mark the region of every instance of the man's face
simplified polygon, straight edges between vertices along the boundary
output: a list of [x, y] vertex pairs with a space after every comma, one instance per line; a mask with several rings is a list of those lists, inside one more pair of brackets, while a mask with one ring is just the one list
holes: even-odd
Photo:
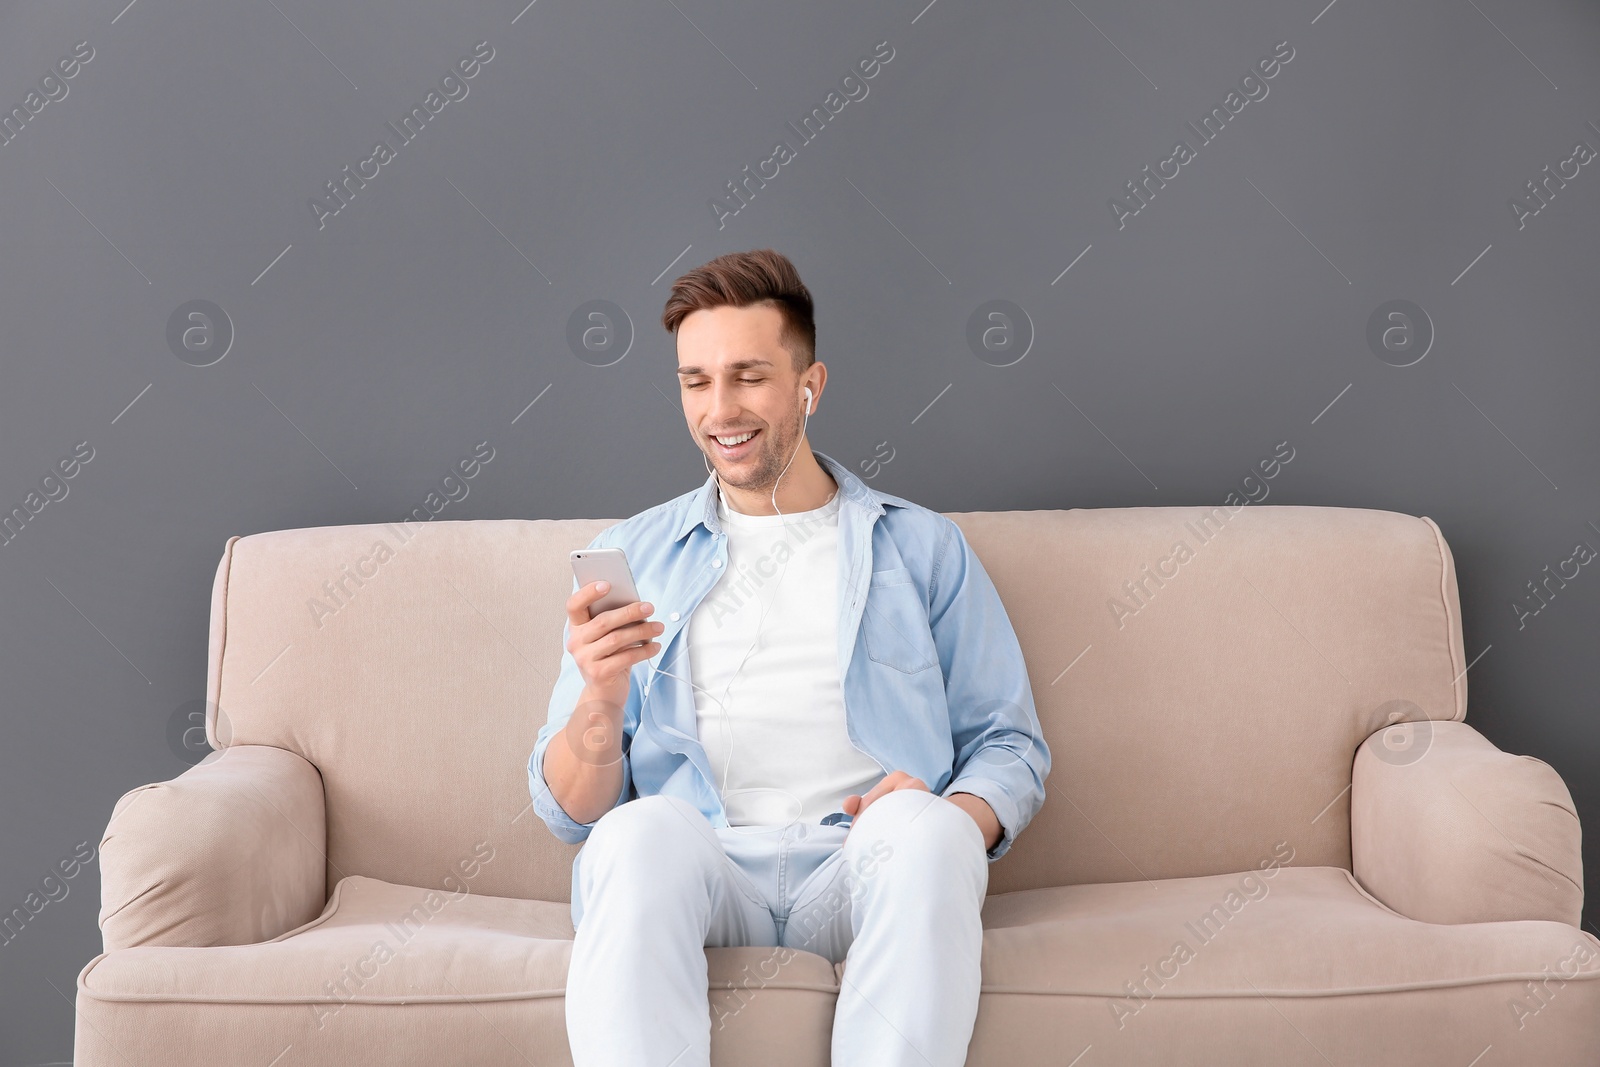
[[[727, 306], [693, 311], [680, 322], [677, 337], [680, 389], [687, 423], [697, 444], [725, 484], [744, 490], [771, 490], [800, 443], [804, 413], [802, 383], [788, 351], [780, 344], [781, 314], [768, 304], [739, 308]], [[729, 449], [715, 437], [736, 438], [752, 431], [754, 437]]]

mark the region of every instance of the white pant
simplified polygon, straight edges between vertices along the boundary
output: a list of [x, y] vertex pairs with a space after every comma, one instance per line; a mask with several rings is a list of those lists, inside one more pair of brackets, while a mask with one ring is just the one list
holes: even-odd
[[711, 1036], [706, 947], [786, 945], [847, 963], [835, 1010], [831, 1050], [833, 1067], [962, 1067], [978, 1010], [982, 937], [981, 909], [988, 885], [988, 862], [981, 831], [968, 812], [925, 790], [901, 789], [878, 797], [850, 828], [799, 823], [784, 827], [715, 827], [691, 804], [662, 794], [616, 806], [595, 824], [572, 869], [572, 911], [576, 931], [566, 988], [566, 1022], [574, 1067], [710, 1067]]

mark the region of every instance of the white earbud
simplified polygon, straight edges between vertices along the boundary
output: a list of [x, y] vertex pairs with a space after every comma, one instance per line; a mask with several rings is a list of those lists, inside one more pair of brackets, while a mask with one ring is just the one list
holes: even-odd
[[811, 388], [809, 386], [804, 389], [806, 410], [806, 414], [809, 415], [812, 409], [811, 404], [813, 396]]

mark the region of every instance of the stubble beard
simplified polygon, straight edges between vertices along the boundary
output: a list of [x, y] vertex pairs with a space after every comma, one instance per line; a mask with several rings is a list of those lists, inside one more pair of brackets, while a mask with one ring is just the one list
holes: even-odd
[[801, 423], [797, 418], [781, 427], [767, 426], [757, 438], [758, 447], [753, 463], [739, 465], [744, 472], [731, 475], [724, 467], [713, 440], [706, 441], [704, 449], [721, 483], [745, 491], [774, 494], [778, 480], [793, 454], [797, 459], [796, 446], [800, 437]]

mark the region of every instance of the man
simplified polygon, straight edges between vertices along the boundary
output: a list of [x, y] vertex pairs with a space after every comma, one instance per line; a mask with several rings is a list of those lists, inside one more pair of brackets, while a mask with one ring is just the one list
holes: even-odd
[[809, 448], [804, 430], [824, 391], [828, 369], [816, 359], [812, 298], [787, 257], [763, 250], [721, 256], [676, 280], [661, 321], [675, 336], [684, 416], [710, 475], [701, 487], [603, 530], [590, 545], [624, 548], [643, 602], [589, 615], [603, 582], [578, 588], [567, 601], [566, 652], [528, 768], [535, 810], [561, 841], [586, 841], [572, 868], [574, 943], [565, 994], [568, 1038], [577, 1067], [707, 1067], [711, 1058], [705, 946], [752, 945], [811, 951], [844, 966], [830, 1049], [835, 1067], [960, 1067], [979, 1009], [983, 901], [990, 863], [1006, 853], [1042, 804], [1050, 762], [1016, 635], [991, 581], [955, 523], [935, 511], [871, 489], [840, 463]]

